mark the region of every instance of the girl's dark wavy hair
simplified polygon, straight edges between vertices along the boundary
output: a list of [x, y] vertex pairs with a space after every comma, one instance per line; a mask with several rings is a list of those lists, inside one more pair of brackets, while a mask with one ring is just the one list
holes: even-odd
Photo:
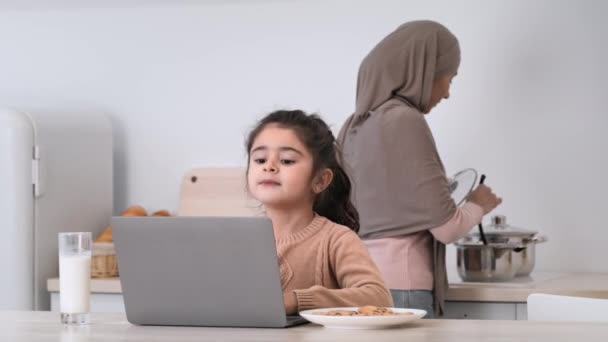
[[246, 144], [249, 165], [250, 152], [255, 139], [267, 125], [275, 124], [283, 128], [292, 129], [307, 148], [313, 157], [313, 177], [324, 168], [330, 168], [333, 173], [333, 178], [329, 186], [322, 192], [316, 195], [312, 209], [318, 214], [325, 217], [334, 222], [351, 228], [354, 232], [358, 232], [360, 225], [358, 212], [350, 199], [352, 186], [350, 179], [341, 164], [341, 155], [334, 136], [328, 125], [316, 114], [308, 114], [300, 110], [279, 110], [269, 114], [258, 122], [256, 126], [247, 137]]

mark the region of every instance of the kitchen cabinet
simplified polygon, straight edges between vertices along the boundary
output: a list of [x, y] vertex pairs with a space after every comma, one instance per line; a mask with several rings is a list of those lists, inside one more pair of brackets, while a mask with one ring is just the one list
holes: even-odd
[[[446, 302], [446, 315], [441, 318], [450, 319], [479, 319], [510, 320], [527, 319], [525, 303], [503, 303], [481, 302]], [[91, 312], [125, 312], [122, 294], [93, 293], [91, 296]], [[59, 295], [56, 291], [51, 294], [51, 311], [59, 312]]]
[[[105, 313], [114, 312], [125, 312], [124, 302], [122, 294], [114, 294], [96, 293], [92, 293], [90, 297], [91, 299], [90, 308], [91, 312]], [[59, 312], [59, 293], [54, 291], [51, 295], [51, 311]]]
[[[518, 320], [527, 320], [526, 304], [527, 296], [532, 293], [547, 293], [587, 297], [608, 298], [608, 274], [598, 273], [562, 273], [536, 272], [532, 278], [519, 280], [519, 283], [464, 283], [454, 278], [450, 283], [450, 288], [447, 294], [446, 313], [443, 318], [452, 319]], [[109, 279], [92, 279], [91, 312], [124, 312], [124, 307], [119, 278], [111, 278]], [[51, 293], [51, 311], [59, 311], [59, 283], [57, 278], [48, 280], [48, 289]]]
[[[517, 312], [517, 307], [518, 303], [504, 303], [482, 302], [447, 302], [445, 315], [441, 318], [450, 319], [483, 319], [506, 320], [514, 320], [518, 319]], [[526, 303], [522, 303], [523, 307], [523, 310], [525, 310]]]

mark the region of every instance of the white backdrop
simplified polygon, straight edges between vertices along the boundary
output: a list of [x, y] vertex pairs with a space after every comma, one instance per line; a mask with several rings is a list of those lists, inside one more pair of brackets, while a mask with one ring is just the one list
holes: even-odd
[[361, 59], [380, 39], [403, 22], [415, 19], [435, 19], [447, 25], [460, 39], [463, 61], [449, 100], [444, 102], [428, 117], [449, 174], [465, 167], [475, 167], [488, 175], [487, 181], [505, 200], [498, 212], [507, 215], [512, 224], [543, 231], [551, 240], [537, 248], [538, 270], [608, 271], [607, 254], [608, 228], [605, 217], [608, 162], [606, 154], [608, 118], [606, 106], [608, 70], [607, 3], [602, 1], [407, 1], [399, 0], [365, 1], [330, 0], [318, 1], [138, 1], [134, 0], [112, 1], [4, 1], [0, 0], [0, 104], [16, 107], [45, 107], [105, 111], [111, 117], [115, 135], [115, 212], [131, 204], [140, 204], [151, 210], [176, 208], [181, 174], [193, 166], [240, 165], [246, 160], [242, 142], [248, 129], [266, 112], [283, 107], [319, 111], [337, 130], [354, 107], [356, 73]]

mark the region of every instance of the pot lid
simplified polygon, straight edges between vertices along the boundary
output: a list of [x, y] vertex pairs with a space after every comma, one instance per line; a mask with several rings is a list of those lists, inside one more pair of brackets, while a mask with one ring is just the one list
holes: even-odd
[[[507, 224], [506, 216], [502, 215], [495, 215], [491, 217], [491, 224], [487, 225], [484, 225], [484, 235], [489, 236], [497, 237], [495, 236], [508, 237], [519, 237], [523, 238], [530, 237], [538, 233], [538, 231], [536, 231], [515, 227]], [[478, 236], [480, 232], [473, 230], [469, 235]]]
[[448, 179], [448, 184], [451, 196], [458, 207], [464, 202], [471, 192], [477, 181], [477, 170], [470, 168], [459, 171], [452, 178]]

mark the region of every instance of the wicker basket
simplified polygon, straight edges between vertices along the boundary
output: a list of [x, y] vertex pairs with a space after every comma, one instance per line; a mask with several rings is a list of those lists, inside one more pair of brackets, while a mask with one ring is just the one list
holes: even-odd
[[93, 243], [91, 263], [91, 278], [101, 278], [118, 277], [118, 268], [115, 249], [113, 243], [105, 242], [100, 242], [96, 243]]

